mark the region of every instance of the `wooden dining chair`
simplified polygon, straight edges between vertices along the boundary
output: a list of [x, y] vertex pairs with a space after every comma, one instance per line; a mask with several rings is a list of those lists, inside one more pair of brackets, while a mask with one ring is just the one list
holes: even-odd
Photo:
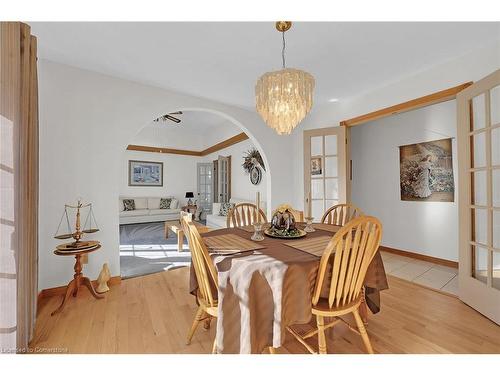
[[[212, 319], [217, 317], [217, 299], [214, 295], [218, 285], [218, 277], [217, 272], [212, 260], [209, 255], [208, 250], [199, 233], [195, 225], [185, 216], [181, 216], [181, 223], [183, 230], [188, 239], [195, 276], [198, 284], [197, 295], [197, 301], [199, 306], [192, 325], [188, 333], [187, 340], [188, 346], [200, 322]], [[212, 353], [216, 353], [216, 341], [214, 340]]]
[[[329, 242], [321, 258], [312, 299], [312, 314], [316, 316], [317, 328], [304, 334], [300, 334], [291, 327], [287, 327], [288, 331], [312, 353], [316, 351], [304, 340], [318, 334], [318, 345], [320, 354], [327, 354], [325, 330], [332, 327], [341, 322], [346, 324], [352, 330], [360, 334], [368, 353], [373, 354], [373, 350], [364, 324], [360, 316], [359, 309], [364, 298], [363, 285], [368, 267], [379, 247], [382, 234], [382, 226], [379, 220], [370, 216], [362, 216], [351, 221], [337, 232]], [[350, 313], [353, 314], [357, 329], [353, 327], [340, 317]], [[325, 317], [333, 319], [333, 321], [325, 325]]]
[[355, 218], [364, 215], [363, 211], [354, 205], [352, 204], [339, 204], [329, 208], [324, 214], [320, 222], [330, 224], [342, 226], [350, 221]]
[[302, 211], [291, 208], [289, 210], [293, 215], [295, 219], [296, 222], [303, 222], [305, 221], [304, 216], [304, 211]]
[[[226, 222], [227, 228], [234, 227], [238, 227], [250, 225], [254, 224], [257, 220], [257, 205], [250, 203], [240, 203], [234, 206], [228, 213]], [[261, 208], [259, 211], [259, 219], [261, 223], [266, 223], [267, 219], [266, 215]]]

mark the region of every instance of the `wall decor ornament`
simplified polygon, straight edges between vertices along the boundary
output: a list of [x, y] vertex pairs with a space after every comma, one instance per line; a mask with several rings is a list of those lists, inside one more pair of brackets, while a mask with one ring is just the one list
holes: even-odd
[[129, 160], [129, 186], [150, 186], [159, 187], [163, 186], [163, 163], [161, 162], [140, 161], [134, 160]]
[[250, 180], [253, 185], [257, 185], [261, 182], [262, 178], [262, 170], [266, 171], [265, 170], [265, 166], [262, 158], [259, 152], [255, 147], [245, 152], [244, 158], [244, 162], [242, 165], [245, 171], [250, 174]]
[[408, 145], [400, 146], [400, 184], [401, 200], [406, 201], [429, 201], [450, 202], [454, 202], [454, 184], [452, 150], [452, 140], [450, 138]]

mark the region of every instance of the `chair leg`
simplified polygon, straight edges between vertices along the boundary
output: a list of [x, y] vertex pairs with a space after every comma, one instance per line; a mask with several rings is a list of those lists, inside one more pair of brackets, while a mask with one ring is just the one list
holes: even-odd
[[319, 354], [327, 354], [326, 341], [324, 323], [324, 317], [322, 316], [317, 315], [317, 320], [318, 334], [318, 338]]
[[370, 355], [374, 353], [372, 348], [371, 343], [364, 324], [362, 320], [358, 310], [354, 310], [353, 313], [356, 323], [358, 329], [363, 341], [367, 351]]
[[210, 330], [211, 324], [212, 317], [209, 315], [207, 313], [204, 321], [203, 328], [206, 331]]
[[189, 332], [188, 333], [187, 340], [186, 344], [189, 345], [191, 342], [191, 340], [198, 326], [198, 325], [202, 318], [204, 313], [204, 311], [202, 307], [198, 307], [193, 323]]
[[214, 338], [213, 346], [212, 350], [212, 354], [217, 354], [216, 338]]

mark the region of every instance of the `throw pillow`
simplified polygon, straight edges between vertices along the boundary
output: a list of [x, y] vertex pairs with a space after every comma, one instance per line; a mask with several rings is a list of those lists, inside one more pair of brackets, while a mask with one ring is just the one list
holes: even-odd
[[125, 211], [130, 211], [135, 210], [135, 203], [134, 199], [123, 199], [124, 212]]
[[230, 209], [233, 208], [234, 208], [235, 204], [233, 203], [221, 203], [220, 205], [219, 216], [227, 216]]
[[179, 202], [176, 198], [172, 198], [172, 200], [170, 204], [170, 208], [173, 209], [174, 209], [178, 208], [179, 204]]
[[160, 203], [160, 209], [169, 209], [173, 198], [161, 198]]

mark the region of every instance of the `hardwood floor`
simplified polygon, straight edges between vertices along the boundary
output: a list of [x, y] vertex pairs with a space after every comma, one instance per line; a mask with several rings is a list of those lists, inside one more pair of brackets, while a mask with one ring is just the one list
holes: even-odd
[[[63, 312], [51, 318], [50, 314], [60, 302], [60, 296], [44, 298], [40, 302], [34, 338], [30, 347], [39, 350], [45, 348], [61, 348], [70, 353], [211, 353], [215, 325], [208, 331], [199, 328], [189, 346], [185, 345], [185, 339], [196, 309], [193, 297], [187, 293], [189, 268], [181, 268], [142, 277], [124, 280], [118, 285], [112, 286], [104, 300], [94, 300], [86, 290], [68, 302]], [[371, 316], [367, 327], [375, 352], [382, 353], [500, 353], [500, 327], [455, 298], [394, 277], [389, 277], [390, 289], [382, 293], [382, 311], [378, 314]], [[364, 353], [363, 345], [359, 336], [338, 324], [328, 336], [328, 353]], [[305, 348], [288, 335], [284, 346], [276, 350], [277, 353], [306, 353]]]

